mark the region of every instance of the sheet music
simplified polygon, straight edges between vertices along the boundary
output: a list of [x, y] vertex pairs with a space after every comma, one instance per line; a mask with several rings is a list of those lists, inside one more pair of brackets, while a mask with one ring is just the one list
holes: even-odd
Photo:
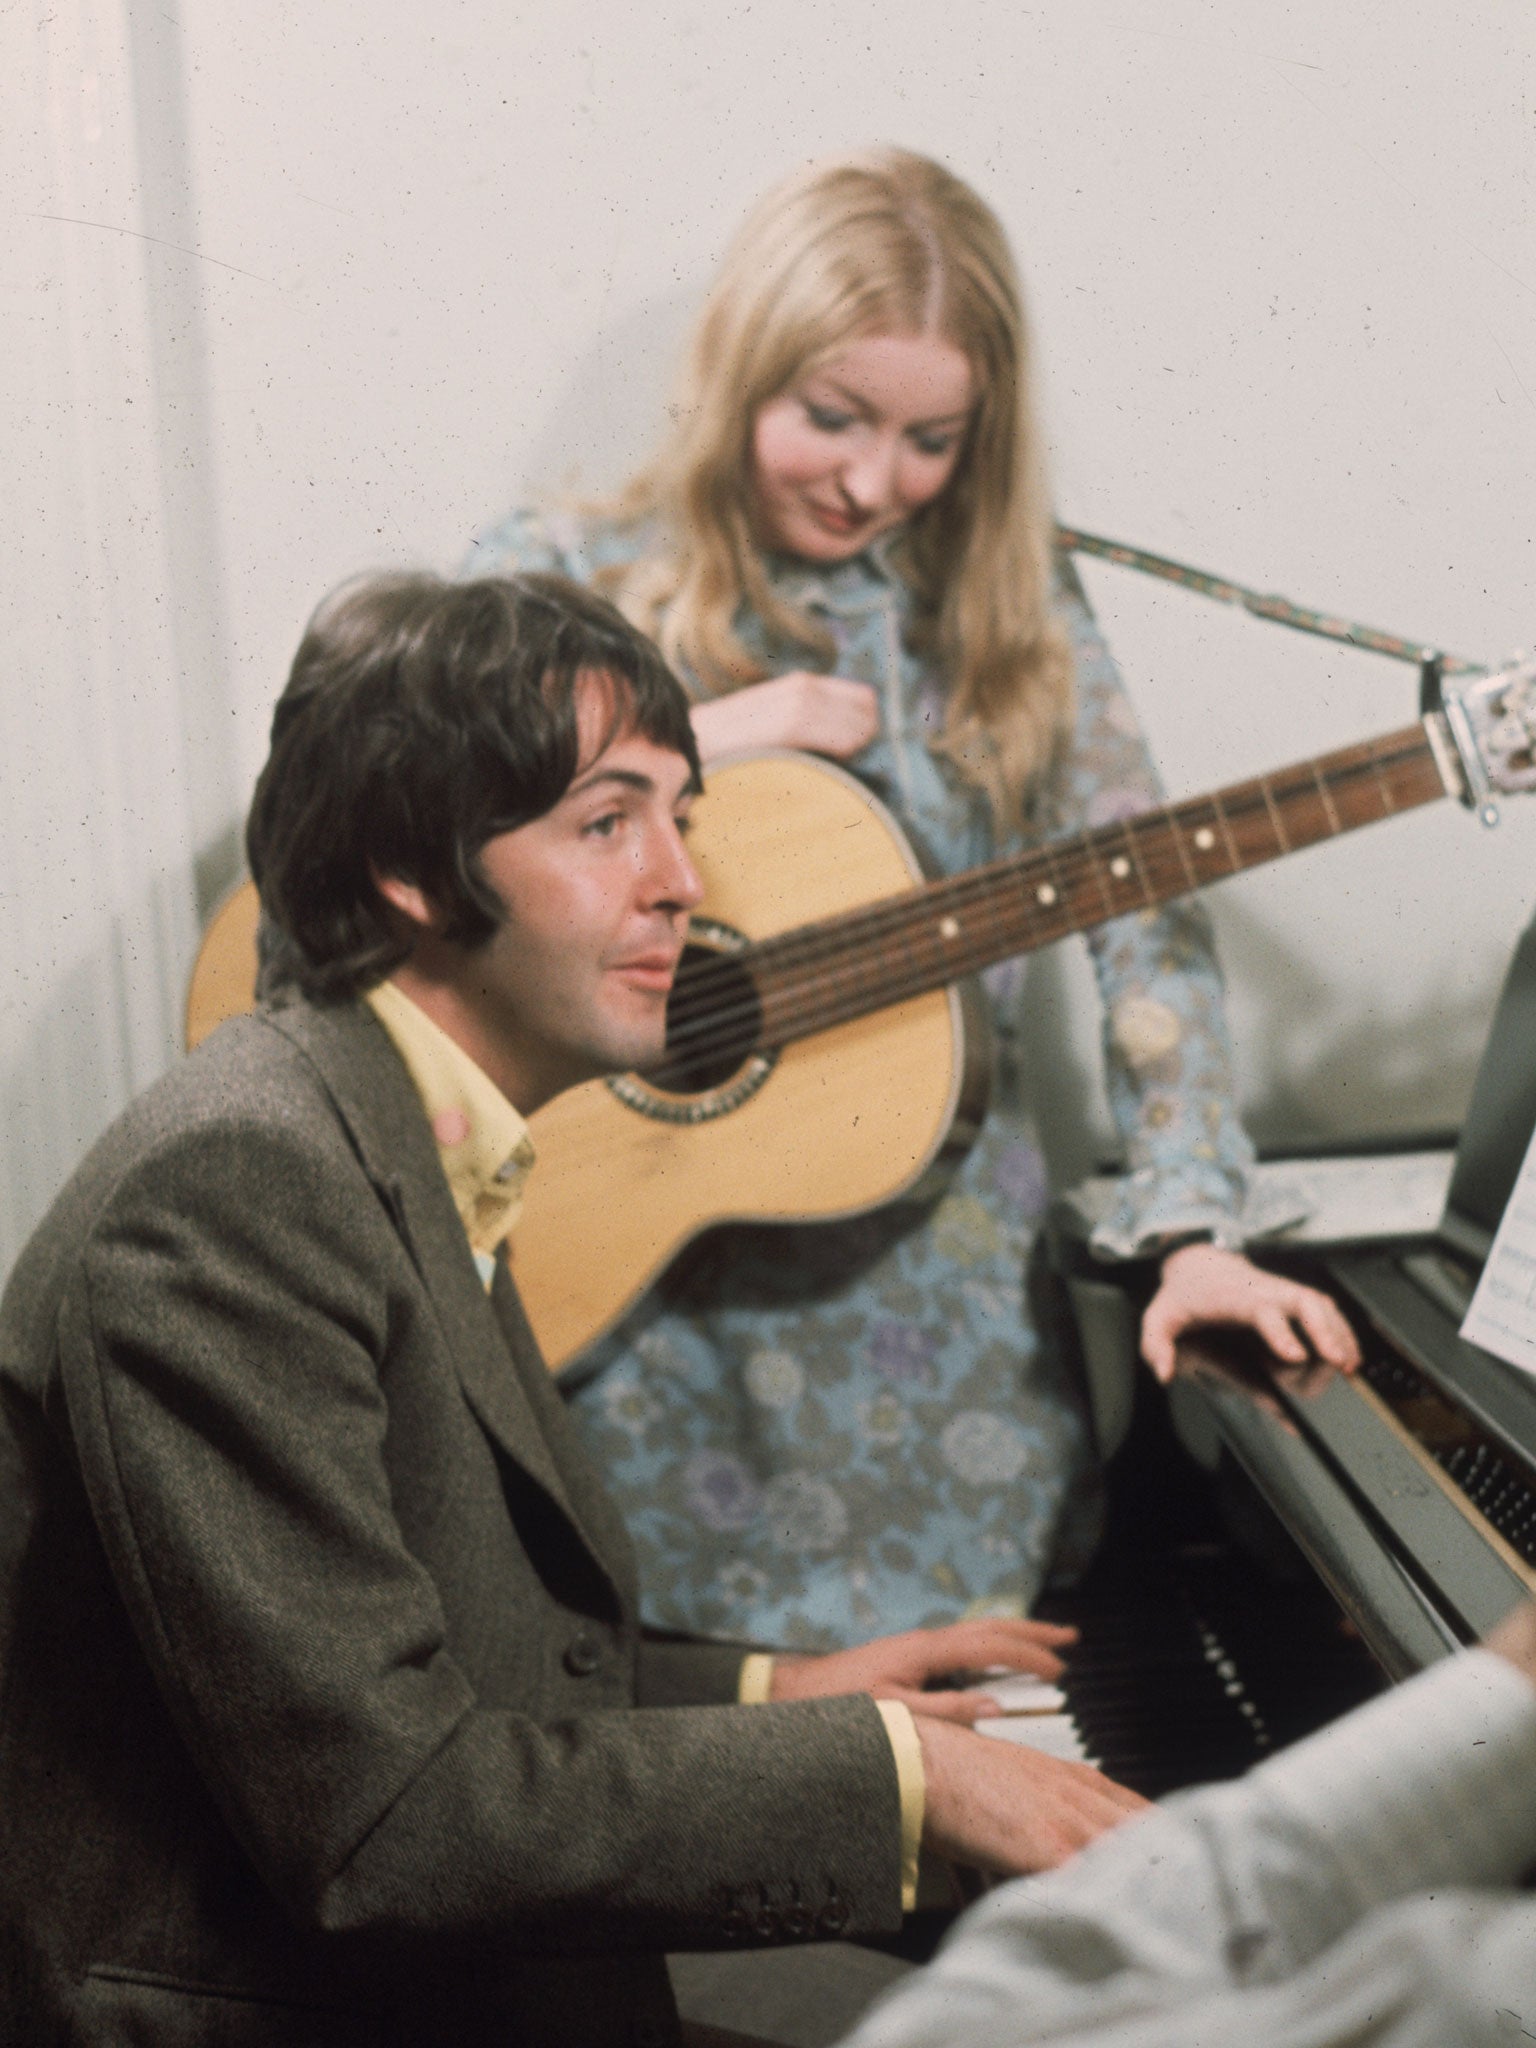
[[1461, 1330], [1461, 1335], [1518, 1368], [1536, 1375], [1536, 1138], [1532, 1137]]
[[[1249, 1203], [1241, 1220], [1254, 1237], [1278, 1242], [1310, 1244], [1369, 1240], [1431, 1233], [1439, 1222], [1454, 1165], [1455, 1152], [1441, 1148], [1430, 1151], [1330, 1157], [1261, 1163], [1252, 1171]], [[1294, 1220], [1283, 1212], [1300, 1209]]]

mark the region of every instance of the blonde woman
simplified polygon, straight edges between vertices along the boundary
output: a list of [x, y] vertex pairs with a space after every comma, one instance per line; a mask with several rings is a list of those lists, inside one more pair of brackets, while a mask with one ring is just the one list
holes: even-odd
[[[1133, 713], [1068, 564], [1055, 561], [1026, 329], [1006, 237], [978, 195], [934, 161], [885, 148], [807, 171], [768, 194], [741, 229], [697, 326], [675, 421], [654, 462], [602, 513], [518, 513], [476, 545], [473, 570], [551, 567], [600, 588], [657, 638], [691, 689], [703, 757], [754, 744], [802, 748], [838, 759], [873, 786], [945, 871], [969, 868], [1024, 841], [1143, 810], [1159, 792]], [[982, 1135], [943, 1195], [835, 1226], [719, 1229], [693, 1248], [622, 1327], [585, 1358], [572, 1402], [636, 1535], [650, 1623], [808, 1650], [979, 1611], [1023, 1612], [1050, 1574], [1071, 1571], [1092, 1543], [1092, 1451], [1078, 1394], [1032, 1315], [1025, 1272], [1048, 1192], [1019, 1067], [1018, 971], [988, 976], [997, 1030], [993, 1101]], [[1280, 1356], [1354, 1363], [1351, 1334], [1324, 1298], [1255, 1269], [1231, 1247], [1251, 1149], [1235, 1116], [1219, 979], [1202, 912], [1189, 905], [1104, 927], [1090, 938], [1104, 1009], [1109, 1094], [1131, 1169], [1120, 1211], [1099, 1234], [1106, 1254], [1170, 1250], [1142, 1333], [1146, 1358], [1166, 1378], [1176, 1334], [1195, 1321], [1243, 1320], [1260, 1329]]]

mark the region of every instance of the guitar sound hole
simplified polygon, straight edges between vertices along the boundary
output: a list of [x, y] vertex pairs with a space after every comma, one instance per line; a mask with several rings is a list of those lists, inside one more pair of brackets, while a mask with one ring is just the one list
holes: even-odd
[[718, 1089], [730, 1081], [757, 1046], [763, 1016], [758, 994], [749, 970], [727, 954], [690, 942], [685, 948], [668, 1007], [668, 1054], [664, 1061], [644, 1075], [651, 1085], [675, 1094], [693, 1094]]

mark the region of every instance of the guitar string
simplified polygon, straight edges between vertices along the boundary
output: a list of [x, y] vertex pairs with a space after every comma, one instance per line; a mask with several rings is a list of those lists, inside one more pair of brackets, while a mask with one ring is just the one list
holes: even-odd
[[[967, 958], [958, 961], [958, 971], [1058, 936], [1078, 922], [1060, 912], [1043, 919], [1034, 906], [1015, 902], [975, 919]], [[1159, 830], [1154, 844], [1130, 834], [1126, 842], [1134, 856], [1140, 856], [1142, 886], [1129, 900], [1113, 905], [1117, 913], [1188, 892], [1191, 884], [1182, 859], [1172, 858], [1162, 843], [1166, 834]], [[1115, 847], [1117, 837], [1110, 833], [1083, 845], [1054, 846], [1055, 868], [1070, 894], [1103, 879], [1101, 858], [1106, 846]], [[1371, 780], [1373, 800], [1370, 816], [1380, 819], [1392, 807], [1403, 807], [1404, 791], [1382, 803], [1378, 796], [1384, 761], [1379, 758], [1357, 766], [1354, 775]], [[1230, 822], [1239, 832], [1267, 809], [1261, 788], [1230, 799]], [[890, 998], [900, 992], [900, 983], [891, 983], [891, 971], [872, 978], [866, 969], [855, 977], [843, 977], [845, 988], [851, 980], [856, 1000], [878, 994]], [[932, 986], [956, 977], [957, 964], [930, 945], [927, 982]], [[1230, 873], [1286, 850], [1266, 833], [1263, 849], [1252, 858], [1239, 860]], [[1186, 826], [1209, 813], [1203, 804], [1181, 807], [1175, 819]], [[828, 987], [828, 1002], [819, 1021], [824, 1021], [831, 1004], [846, 1012], [847, 1003], [834, 984]], [[801, 1013], [790, 1020], [801, 1031], [809, 1021], [801, 1004]], [[1038, 878], [1047, 864], [1034, 863], [1026, 873]], [[1332, 834], [1331, 820], [1327, 832], [1314, 833], [1311, 844]], [[778, 1009], [793, 1011], [796, 1004], [781, 998]], [[1177, 855], [1177, 830], [1166, 835]], [[1438, 780], [1421, 795], [1439, 794]], [[1401, 756], [1395, 765], [1400, 769], [1405, 765]], [[1289, 795], [1298, 793], [1293, 783]]]
[[951, 983], [994, 958], [1025, 952], [1059, 934], [1049, 931], [1016, 928], [970, 957], [927, 961], [919, 972], [820, 976], [807, 992], [803, 986], [779, 992], [765, 1027], [760, 1004], [749, 989], [746, 1004], [730, 1002], [702, 1028], [696, 1028], [691, 1040], [675, 1048], [672, 1059], [657, 1072], [657, 1082], [689, 1092], [705, 1084], [696, 1063], [702, 1061], [731, 1068], [756, 1048], [808, 1037]]
[[[1070, 895], [1090, 874], [1101, 880], [1102, 854], [1124, 837], [1124, 827], [1110, 826], [959, 877], [940, 885], [942, 906], [929, 896], [920, 909], [908, 895], [845, 919], [777, 936], [752, 949], [752, 964], [761, 968], [788, 1035], [804, 1035], [807, 989], [813, 1017], [817, 998], [829, 994], [839, 1006], [866, 989], [882, 996], [893, 971], [902, 977], [893, 986], [899, 995], [910, 970], [907, 961], [871, 982], [869, 952], [894, 935], [910, 941], [918, 918], [928, 926], [975, 898], [994, 899], [1009, 866], [1018, 885], [1050, 868]], [[709, 1052], [708, 1031], [722, 1054], [762, 1007], [755, 989], [743, 1001], [720, 1006], [709, 1002], [710, 983], [719, 991], [741, 985], [742, 956], [723, 956], [688, 973], [684, 1012], [673, 1040], [673, 1057]], [[1000, 957], [1062, 935], [1060, 915], [1044, 921], [1020, 902], [1004, 903], [972, 921], [966, 956], [956, 964], [934, 952], [929, 969], [940, 983], [973, 969], [972, 956]], [[1147, 841], [1146, 826], [1156, 823], [1158, 840], [1174, 840], [1178, 825], [1215, 817], [1215, 799], [1202, 798], [1138, 817], [1143, 843], [1131, 848], [1158, 878], [1105, 918], [1189, 891], [1183, 861], [1172, 861]], [[1416, 727], [1417, 743], [1406, 752], [1371, 749], [1363, 759], [1344, 765], [1335, 756], [1333, 782], [1343, 796], [1345, 779], [1375, 779], [1382, 770], [1422, 765], [1426, 748]], [[1261, 782], [1218, 793], [1228, 821], [1238, 828], [1268, 813]], [[1309, 771], [1287, 769], [1278, 792], [1289, 805], [1299, 793], [1317, 799], [1317, 785]], [[1270, 823], [1264, 852], [1225, 868], [1229, 874], [1286, 850]], [[831, 975], [818, 971], [830, 960]]]
[[[828, 954], [841, 959], [869, 938], [901, 934], [902, 926], [936, 924], [945, 913], [998, 902], [1005, 884], [1013, 883], [1016, 893], [1044, 876], [1061, 888], [1063, 865], [1075, 862], [1074, 880], [1080, 879], [1082, 865], [1122, 838], [1124, 827], [1113, 823], [1092, 833], [1053, 841], [918, 892], [906, 893], [873, 907], [761, 942], [752, 954], [775, 974], [775, 987], [782, 987], [783, 955], [798, 952], [806, 963]], [[1143, 842], [1132, 849], [1144, 861], [1172, 874], [1184, 889], [1200, 885], [1177, 850], [1180, 826], [1188, 836], [1215, 817], [1218, 805], [1238, 824], [1268, 809], [1258, 782], [1140, 814], [1134, 822]], [[1289, 807], [1298, 797], [1321, 802], [1311, 764], [1279, 771], [1270, 780], [1271, 792]], [[1017, 923], [1023, 904], [1005, 902], [989, 919], [971, 926], [976, 934]], [[1154, 841], [1171, 843], [1177, 857], [1170, 861]], [[687, 1023], [696, 1004], [683, 1003], [679, 1021]], [[1388, 756], [1377, 755], [1363, 765], [1369, 773]], [[738, 978], [727, 970], [719, 976], [723, 986]], [[1224, 869], [1228, 874], [1254, 862], [1239, 862]], [[1165, 886], [1153, 889], [1160, 899], [1168, 893]], [[1119, 907], [1106, 910], [1105, 916], [1119, 914]], [[1221, 872], [1204, 879], [1223, 879]]]
[[[1131, 899], [1093, 923], [1190, 892], [1189, 870], [1178, 852], [1178, 835], [1225, 821], [1236, 832], [1262, 816], [1268, 826], [1265, 851], [1224, 865], [1207, 880], [1218, 880], [1284, 852], [1263, 789], [1291, 809], [1299, 798], [1322, 803], [1318, 779], [1349, 806], [1349, 788], [1408, 767], [1423, 767], [1430, 749], [1416, 725], [1387, 739], [1243, 784], [1037, 848], [941, 883], [919, 906], [908, 893], [861, 912], [762, 940], [745, 955], [720, 955], [683, 970], [673, 1002], [667, 1064], [744, 1054], [755, 1041], [765, 999], [755, 984], [741, 996], [741, 975], [759, 970], [775, 1011], [774, 1043], [828, 1027], [817, 1007], [842, 1013], [852, 1000], [855, 1015], [883, 1007], [909, 990], [918, 920], [927, 927], [931, 957], [919, 970], [935, 987], [996, 959], [1031, 949], [1080, 926], [1065, 899], [1095, 883], [1108, 895], [1103, 865], [1127, 844], [1142, 874]], [[957, 963], [932, 945], [931, 932], [943, 918], [971, 914], [963, 956]], [[1003, 900], [1001, 891], [1011, 869], [1017, 899], [1032, 881], [1051, 880], [1060, 907], [1052, 917], [1022, 900]], [[908, 957], [897, 963], [880, 956], [894, 937]], [[1335, 834], [1331, 819], [1327, 831], [1306, 840], [1309, 845]], [[1374, 817], [1391, 814], [1379, 802]]]
[[[874, 905], [760, 941], [752, 949], [752, 958], [774, 974], [776, 987], [782, 988], [785, 967], [819, 964], [826, 955], [839, 960], [868, 941], [899, 934], [903, 925], [936, 923], [946, 912], [967, 911], [975, 900], [998, 904], [1007, 885], [1021, 891], [1044, 870], [1059, 882], [1065, 863], [1103, 865], [1095, 858], [1123, 835], [1123, 825], [1113, 823], [1089, 833], [1062, 838]], [[695, 991], [717, 979], [722, 988], [740, 980], [739, 956], [718, 956], [682, 972], [672, 1008], [675, 1023], [686, 1028], [700, 1006]], [[1220, 799], [1202, 798], [1140, 814], [1135, 822], [1144, 835], [1149, 825], [1170, 836], [1180, 823], [1194, 831], [1194, 818]], [[1264, 799], [1256, 786], [1238, 785], [1224, 793], [1226, 814], [1237, 821], [1264, 811]], [[1308, 771], [1297, 771], [1296, 783], [1279, 791], [1284, 800], [1314, 788]], [[1005, 926], [1017, 920], [1021, 906], [1004, 902], [991, 918]], [[1150, 856], [1150, 845], [1136, 850]]]
[[[1021, 887], [1044, 871], [1058, 875], [1063, 861], [1092, 859], [1124, 834], [1125, 825], [1115, 822], [1089, 833], [1063, 838], [871, 906], [759, 941], [751, 950], [752, 960], [782, 974], [784, 957], [799, 954], [807, 963], [825, 954], [840, 959], [865, 939], [910, 923], [936, 921], [945, 910], [967, 909], [972, 899], [996, 900], [1007, 881]], [[1289, 806], [1298, 796], [1318, 801], [1317, 773], [1326, 766], [1333, 784], [1341, 788], [1345, 775], [1374, 775], [1380, 768], [1422, 763], [1430, 757], [1417, 726], [1381, 741], [1346, 750], [1317, 764], [1294, 764], [1267, 779], [1272, 793]], [[1222, 813], [1238, 824], [1267, 811], [1261, 780], [1139, 814], [1133, 822], [1143, 841], [1134, 851], [1158, 864], [1151, 839], [1176, 841], [1179, 825], [1192, 832]], [[680, 980], [684, 994], [716, 971], [723, 986], [740, 978], [731, 968], [742, 957], [726, 955], [685, 970]], [[1228, 874], [1270, 855], [1227, 867]], [[682, 1021], [698, 1004], [681, 1004]], [[1165, 864], [1182, 877], [1184, 864]], [[1017, 913], [1005, 906], [1005, 919]]]
[[[918, 892], [905, 893], [878, 905], [760, 941], [751, 953], [770, 970], [783, 970], [779, 955], [799, 953], [808, 963], [819, 955], [843, 956], [866, 937], [911, 922], [936, 920], [945, 909], [968, 908], [970, 898], [995, 899], [1007, 879], [1022, 886], [1043, 869], [1059, 873], [1064, 862], [1090, 862], [1123, 834], [1123, 826], [1112, 824], [1090, 833], [1053, 841]], [[1208, 824], [1219, 806], [1236, 823], [1263, 814], [1267, 807], [1258, 782], [1139, 815], [1135, 821], [1144, 841], [1136, 850], [1145, 858], [1154, 854], [1145, 828], [1155, 825], [1157, 837], [1173, 839], [1179, 825], [1197, 830], [1196, 818]], [[1288, 804], [1297, 796], [1317, 797], [1316, 783], [1311, 767], [1277, 771], [1286, 781], [1271, 778], [1271, 789]], [[1373, 774], [1378, 767], [1400, 765], [1404, 756], [1374, 751], [1359, 762], [1332, 762], [1335, 783], [1343, 766], [1352, 774]], [[739, 977], [729, 971], [734, 955], [685, 971], [688, 989], [719, 965], [722, 985]], [[1415, 761], [1424, 751], [1416, 727], [1410, 752]], [[1017, 910], [1005, 906], [1003, 917], [1012, 920]], [[683, 1004], [683, 1019], [695, 1005]]]

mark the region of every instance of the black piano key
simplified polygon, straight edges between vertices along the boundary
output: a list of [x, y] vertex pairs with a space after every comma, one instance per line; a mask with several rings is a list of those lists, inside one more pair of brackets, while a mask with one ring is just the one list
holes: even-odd
[[1464, 1496], [1525, 1562], [1536, 1566], [1536, 1465], [1509, 1445], [1494, 1440], [1445, 1393], [1395, 1351], [1379, 1341], [1370, 1348], [1361, 1375]]
[[1080, 1639], [1064, 1653], [1066, 1706], [1086, 1752], [1110, 1775], [1152, 1799], [1194, 1783], [1235, 1776], [1302, 1733], [1310, 1731], [1380, 1688], [1380, 1674], [1359, 1640], [1345, 1632], [1320, 1589], [1256, 1586], [1253, 1570], [1224, 1554], [1165, 1557], [1114, 1585], [1108, 1595], [1063, 1596], [1043, 1604], [1042, 1614], [1077, 1625]]

